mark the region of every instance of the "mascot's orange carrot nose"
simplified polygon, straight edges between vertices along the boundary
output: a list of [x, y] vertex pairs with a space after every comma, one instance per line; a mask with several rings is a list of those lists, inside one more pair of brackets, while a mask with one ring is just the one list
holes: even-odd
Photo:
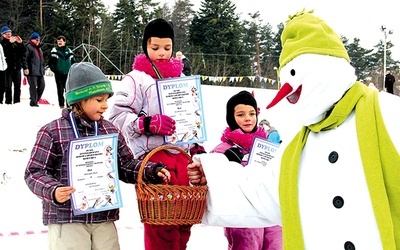
[[285, 83], [278, 92], [277, 94], [271, 102], [266, 108], [268, 109], [273, 107], [274, 106], [285, 97], [290, 93], [292, 92], [293, 88], [287, 83]]

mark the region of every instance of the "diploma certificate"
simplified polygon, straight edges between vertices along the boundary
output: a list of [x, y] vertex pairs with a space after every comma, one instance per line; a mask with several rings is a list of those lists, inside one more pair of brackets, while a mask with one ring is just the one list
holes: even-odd
[[117, 164], [117, 158], [118, 134], [105, 135], [81, 138], [70, 141], [68, 151], [69, 149], [68, 167], [69, 185], [74, 187], [76, 190], [71, 196], [73, 212], [75, 215], [80, 214], [92, 213], [107, 210], [114, 209], [122, 207], [122, 201], [120, 191]]
[[265, 139], [258, 137], [257, 136], [254, 140], [250, 154], [248, 164], [255, 163], [259, 164], [263, 166], [267, 166], [268, 161], [274, 158], [279, 148], [279, 145], [268, 141]]
[[204, 115], [202, 101], [200, 76], [189, 76], [187, 77], [169, 78], [157, 80], [157, 88], [161, 113], [170, 117], [176, 121], [176, 133], [170, 136], [165, 136], [165, 143], [180, 145], [181, 144], [193, 143], [206, 141], [206, 135]]

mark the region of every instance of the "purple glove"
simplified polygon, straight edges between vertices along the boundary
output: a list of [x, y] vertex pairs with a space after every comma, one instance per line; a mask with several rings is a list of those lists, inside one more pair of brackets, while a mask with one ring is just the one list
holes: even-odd
[[172, 135], [175, 131], [175, 120], [174, 120], [168, 116], [159, 114], [152, 116], [143, 116], [139, 117], [138, 125], [139, 131], [140, 129], [141, 134], [152, 135], [150, 134], [156, 135], [154, 134], [161, 135]]

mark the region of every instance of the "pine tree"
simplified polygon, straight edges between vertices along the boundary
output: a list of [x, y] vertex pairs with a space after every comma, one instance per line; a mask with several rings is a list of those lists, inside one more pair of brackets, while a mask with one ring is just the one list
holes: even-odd
[[229, 0], [202, 0], [199, 12], [194, 17], [190, 29], [190, 43], [192, 47], [191, 51], [200, 56], [199, 60], [203, 61], [203, 67], [199, 68], [199, 73], [211, 76], [247, 76], [250, 72], [249, 67], [243, 67], [250, 64], [249, 59], [244, 52], [242, 35], [243, 35], [238, 16], [235, 14], [236, 6]]

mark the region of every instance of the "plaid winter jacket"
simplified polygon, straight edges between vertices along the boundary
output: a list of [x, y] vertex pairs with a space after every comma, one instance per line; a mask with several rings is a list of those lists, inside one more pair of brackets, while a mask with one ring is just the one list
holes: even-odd
[[[25, 180], [30, 190], [42, 200], [43, 204], [43, 221], [44, 225], [52, 224], [75, 223], [99, 223], [109, 221], [114, 221], [119, 219], [119, 210], [117, 209], [81, 215], [73, 215], [71, 200], [60, 204], [54, 198], [55, 189], [60, 186], [68, 186], [68, 170], [67, 166], [68, 152], [68, 144], [74, 137], [68, 116], [69, 110], [65, 108], [62, 112], [62, 117], [51, 122], [40, 128], [37, 135], [25, 173]], [[118, 171], [119, 179], [127, 183], [136, 183], [141, 161], [134, 159], [133, 155], [120, 131], [106, 119], [99, 122], [98, 135], [118, 133], [118, 147], [117, 151], [118, 159]], [[80, 137], [94, 136], [94, 122], [82, 117], [75, 117]], [[157, 183], [156, 173], [156, 169], [161, 165], [154, 163], [148, 163], [145, 169], [143, 179], [146, 182]]]

